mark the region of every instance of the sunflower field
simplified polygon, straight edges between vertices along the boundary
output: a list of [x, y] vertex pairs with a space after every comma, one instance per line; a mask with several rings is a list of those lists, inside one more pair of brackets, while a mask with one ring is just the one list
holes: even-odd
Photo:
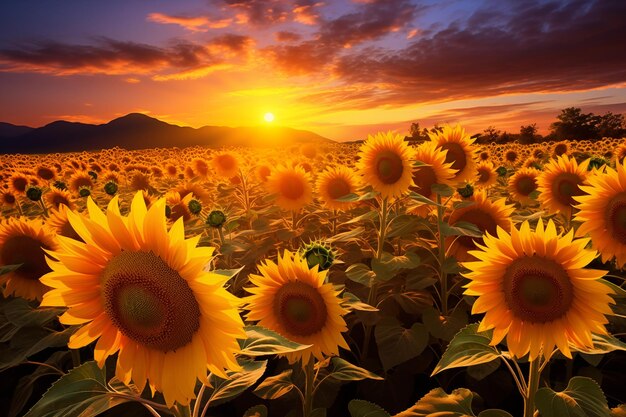
[[0, 415], [13, 417], [162, 416], [310, 417], [337, 416], [362, 417], [456, 416], [497, 417], [626, 416], [626, 273], [626, 143], [623, 138], [553, 143], [478, 145], [458, 124], [430, 134], [430, 140], [411, 144], [392, 132], [372, 134], [363, 143], [301, 144], [285, 149], [226, 148], [218, 150], [198, 147], [129, 151], [117, 148], [93, 152], [37, 155], [0, 155], [0, 290]]

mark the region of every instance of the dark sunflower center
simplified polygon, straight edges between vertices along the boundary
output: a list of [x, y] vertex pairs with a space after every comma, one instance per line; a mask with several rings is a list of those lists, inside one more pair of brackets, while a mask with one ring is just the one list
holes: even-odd
[[524, 176], [519, 178], [516, 182], [516, 191], [522, 195], [527, 196], [537, 189], [537, 185], [534, 178], [529, 176]]
[[554, 151], [554, 153], [557, 157], [566, 153], [568, 149], [566, 144], [559, 144], [555, 146]]
[[622, 192], [613, 197], [609, 202], [605, 210], [605, 222], [607, 230], [613, 238], [622, 244], [626, 244], [626, 192]]
[[178, 272], [169, 267], [161, 258], [151, 252], [123, 252], [108, 262], [101, 276], [104, 297], [105, 311], [115, 326], [125, 335], [141, 345], [164, 352], [172, 351], [190, 343], [200, 324], [200, 309], [195, 297], [186, 280], [181, 277]]
[[515, 162], [517, 160], [518, 156], [518, 154], [514, 151], [508, 151], [505, 156], [507, 161], [511, 162]]
[[341, 197], [345, 196], [350, 193], [350, 185], [345, 179], [340, 177], [336, 177], [331, 179], [328, 183], [327, 187], [327, 191], [329, 195], [332, 199], [337, 199]]
[[50, 249], [49, 247], [33, 237], [21, 235], [8, 237], [0, 250], [1, 265], [12, 265], [23, 264], [13, 274], [29, 280], [37, 280], [45, 274], [51, 271], [46, 262], [44, 249]]
[[280, 182], [279, 187], [281, 195], [287, 198], [292, 200], [296, 200], [300, 198], [305, 193], [304, 185], [302, 181], [299, 177], [292, 175], [286, 175], [280, 178]]
[[307, 284], [298, 281], [294, 281], [283, 285], [277, 292], [273, 304], [274, 313], [280, 322], [289, 333], [298, 336], [308, 336], [317, 333], [324, 327], [327, 317], [327, 309], [324, 300], [319, 292], [314, 288]]
[[432, 186], [437, 183], [437, 176], [432, 166], [420, 166], [415, 169], [413, 176], [413, 182], [415, 183], [415, 187], [411, 187], [415, 192], [424, 196], [429, 197], [432, 193]]
[[467, 157], [465, 152], [463, 148], [459, 143], [453, 142], [449, 142], [442, 145], [441, 148], [447, 152], [445, 161], [452, 164], [451, 168], [458, 170], [457, 174], [463, 171], [467, 164]]
[[24, 192], [28, 183], [27, 178], [18, 177], [13, 180], [13, 186], [17, 191]]
[[54, 173], [51, 169], [43, 167], [38, 169], [37, 174], [39, 177], [45, 180], [49, 180], [53, 178], [54, 177]]
[[543, 323], [553, 321], [561, 317], [569, 310], [574, 297], [573, 286], [567, 273], [560, 264], [552, 260], [534, 255], [516, 259], [508, 267], [505, 272], [503, 282], [503, 289], [505, 297], [505, 301], [510, 309], [517, 318], [534, 323]]
[[219, 156], [218, 161], [219, 165], [225, 170], [229, 170], [233, 168], [235, 165], [235, 159], [233, 156], [229, 155], [223, 155]]
[[578, 175], [571, 173], [560, 173], [554, 180], [552, 184], [552, 192], [556, 200], [560, 203], [566, 206], [571, 206], [578, 203], [573, 198], [573, 196], [578, 196], [584, 194], [584, 193], [579, 187], [583, 182]]
[[92, 182], [91, 177], [85, 176], [87, 177], [79, 177], [75, 179], [74, 183], [76, 188], [83, 187], [89, 187], [94, 186]]
[[[475, 208], [463, 213], [454, 223], [461, 221], [473, 223], [484, 235], [486, 231], [495, 236], [497, 232], [497, 223], [493, 216], [489, 213], [479, 208]], [[474, 241], [482, 243], [482, 238], [478, 238], [467, 236], [460, 236], [458, 239], [459, 244], [469, 250], [476, 248]]]
[[488, 169], [484, 168], [485, 169], [479, 169], [478, 172], [479, 177], [478, 178], [478, 182], [482, 184], [487, 183], [489, 180], [491, 176], [490, 172]]
[[402, 176], [404, 169], [402, 158], [397, 153], [390, 151], [383, 151], [378, 154], [375, 159], [376, 173], [379, 180], [385, 184], [395, 184]]

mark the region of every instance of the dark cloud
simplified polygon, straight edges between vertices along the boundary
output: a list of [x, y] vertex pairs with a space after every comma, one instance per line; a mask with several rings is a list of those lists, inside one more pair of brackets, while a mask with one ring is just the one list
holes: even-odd
[[317, 72], [324, 66], [332, 62], [342, 51], [365, 42], [379, 39], [391, 32], [403, 28], [412, 21], [418, 8], [408, 0], [387, 0], [358, 5], [356, 11], [328, 20], [322, 20], [319, 24], [319, 29], [312, 40], [307, 40], [298, 44], [284, 45], [278, 45], [267, 48], [267, 52], [271, 55], [278, 67], [290, 73], [310, 73]]
[[294, 42], [299, 41], [302, 37], [301, 35], [295, 32], [287, 31], [279, 31], [275, 33], [275, 37], [278, 42]]
[[225, 4], [239, 14], [239, 23], [247, 23], [258, 26], [263, 26], [286, 21], [289, 15], [290, 6], [287, 2], [280, 0], [214, 0], [213, 3], [218, 3]]
[[[438, 31], [419, 37], [402, 50], [371, 49], [343, 55], [336, 61], [335, 74], [352, 86], [356, 84], [371, 92], [367, 106], [392, 102], [402, 104], [473, 97], [483, 97], [509, 93], [585, 90], [626, 81], [626, 55], [623, 48], [626, 43], [626, 27], [623, 20], [626, 15], [626, 1], [590, 1], [537, 3], [533, 2], [514, 3], [514, 8], [506, 12], [480, 10], [470, 17], [465, 25], [456, 22]], [[385, 92], [381, 95], [373, 86], [384, 85]], [[318, 96], [310, 98], [318, 102], [322, 98]], [[329, 100], [337, 100], [335, 92]]]
[[245, 52], [249, 49], [254, 42], [252, 38], [248, 36], [241, 35], [235, 34], [225, 34], [213, 38], [210, 42], [213, 45], [221, 46], [226, 48], [233, 52], [239, 52], [237, 53]]

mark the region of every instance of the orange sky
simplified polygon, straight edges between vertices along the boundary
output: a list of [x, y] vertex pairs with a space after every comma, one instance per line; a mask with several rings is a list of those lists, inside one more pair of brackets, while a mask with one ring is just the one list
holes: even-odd
[[262, 115], [272, 111], [276, 124], [311, 130], [335, 140], [354, 140], [383, 129], [406, 133], [412, 121], [419, 121], [424, 128], [437, 123], [462, 123], [471, 134], [490, 126], [516, 133], [522, 124], [536, 123], [544, 135], [562, 108], [574, 106], [593, 113], [626, 112], [625, 25], [626, 3], [618, 1], [577, 2], [536, 0], [524, 2], [469, 1], [349, 0], [330, 2], [303, 0], [215, 0], [166, 2], [116, 1], [104, 2], [66, 2], [42, 1], [37, 10], [21, 2], [1, 2], [0, 13], [0, 121], [37, 127], [59, 119], [100, 124], [131, 112], [141, 112], [171, 123], [196, 127], [207, 125], [247, 126], [265, 123]]

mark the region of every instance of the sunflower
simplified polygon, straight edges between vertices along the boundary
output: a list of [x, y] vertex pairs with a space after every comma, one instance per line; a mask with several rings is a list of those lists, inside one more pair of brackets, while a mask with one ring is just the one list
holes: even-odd
[[365, 185], [371, 185], [374, 190], [379, 192], [383, 198], [390, 198], [399, 197], [408, 191], [410, 186], [414, 185], [412, 179], [412, 161], [414, 160], [415, 150], [407, 145], [401, 135], [389, 133], [378, 133], [374, 136], [369, 135], [367, 140], [360, 148], [357, 166]]
[[87, 173], [89, 172], [79, 170], [74, 173], [69, 179], [68, 184], [69, 189], [73, 192], [77, 194], [80, 188], [83, 187], [94, 188], [94, 181], [92, 177]]
[[212, 165], [217, 175], [225, 178], [229, 178], [233, 177], [237, 175], [239, 171], [239, 161], [237, 155], [232, 153], [226, 152], [222, 152], [213, 156], [212, 160]]
[[256, 175], [262, 183], [266, 182], [271, 173], [271, 169], [269, 165], [266, 164], [262, 164], [258, 166], [257, 167], [255, 171]]
[[477, 177], [474, 183], [478, 188], [487, 189], [492, 186], [497, 182], [497, 174], [494, 165], [490, 162], [480, 162], [477, 166]]
[[51, 187], [50, 191], [45, 194], [44, 198], [48, 206], [54, 209], [59, 209], [59, 206], [63, 205], [67, 206], [70, 210], [74, 210], [76, 207], [71, 194], [66, 190], [62, 190], [55, 187]]
[[[183, 199], [179, 193], [175, 191], [169, 191], [165, 196], [166, 202], [170, 212], [166, 215], [171, 221], [175, 221], [181, 218], [185, 221], [191, 220], [192, 215], [188, 208], [189, 201], [195, 197], [192, 193], [187, 194]], [[145, 199], [144, 202], [145, 205]]]
[[[483, 191], [477, 191], [470, 197], [464, 200], [474, 203], [454, 210], [450, 215], [447, 222], [452, 226], [459, 222], [467, 222], [476, 225], [479, 230], [483, 233], [495, 234], [498, 226], [508, 232], [512, 226], [510, 217], [514, 209], [514, 205], [506, 205], [506, 197], [492, 202]], [[476, 249], [476, 245], [482, 243], [482, 239], [468, 236], [451, 236], [446, 239], [447, 251], [459, 261], [467, 261], [475, 259], [468, 252]]]
[[348, 330], [343, 317], [348, 311], [343, 308], [338, 297], [339, 292], [329, 283], [324, 283], [328, 271], [319, 271], [317, 265], [309, 269], [306, 259], [299, 254], [285, 251], [282, 257], [278, 255], [278, 265], [269, 259], [258, 267], [261, 275], [250, 274], [249, 279], [255, 286], [246, 289], [253, 295], [246, 298], [248, 320], [257, 321], [259, 325], [271, 329], [296, 342], [312, 346], [307, 349], [287, 355], [290, 364], [302, 359], [302, 364], [306, 364], [312, 355], [321, 361], [325, 356], [339, 355], [339, 347], [350, 349], [341, 333]]
[[319, 195], [320, 199], [329, 210], [347, 210], [355, 203], [349, 202], [336, 201], [339, 198], [355, 192], [357, 188], [357, 177], [351, 169], [345, 166], [328, 167], [317, 179], [316, 188]]
[[626, 143], [622, 143], [616, 147], [613, 153], [615, 160], [615, 165], [621, 164], [626, 156]]
[[36, 170], [36, 175], [40, 178], [47, 181], [50, 181], [55, 179], [57, 174], [55, 169], [47, 166], [41, 165]]
[[553, 146], [553, 156], [556, 157], [568, 155], [570, 151], [570, 146], [568, 142], [566, 141], [562, 141], [557, 143]]
[[[447, 152], [437, 147], [435, 143], [427, 141], [419, 145], [415, 151], [415, 160], [423, 164], [414, 168], [412, 180], [414, 184], [410, 189], [412, 191], [434, 201], [437, 195], [432, 191], [432, 186], [437, 184], [446, 185], [452, 185], [456, 170], [451, 168], [452, 164], [445, 161]], [[431, 208], [426, 205], [421, 204], [409, 207], [409, 211], [413, 214], [420, 216], [426, 216]]]
[[428, 134], [431, 141], [435, 143], [444, 150], [447, 151], [446, 162], [452, 163], [452, 168], [457, 170], [454, 180], [455, 183], [460, 184], [473, 179], [475, 175], [476, 163], [474, 159], [475, 149], [471, 146], [475, 140], [470, 137], [460, 125], [457, 125], [453, 128], [446, 124], [441, 131], [436, 131]]
[[22, 264], [19, 268], [6, 274], [0, 275], [0, 285], [5, 285], [3, 293], [5, 297], [13, 295], [32, 300], [40, 300], [48, 288], [40, 282], [39, 278], [51, 271], [47, 264], [44, 250], [53, 250], [57, 248], [57, 242], [53, 231], [39, 221], [11, 218], [6, 222], [0, 223], [0, 266]]
[[577, 207], [579, 211], [574, 218], [582, 223], [577, 231], [577, 236], [590, 235], [592, 247], [601, 253], [603, 263], [615, 257], [618, 268], [622, 268], [626, 263], [626, 160], [616, 166], [617, 170], [606, 167], [604, 173], [599, 173], [591, 176], [588, 180], [589, 185], [580, 187], [588, 194], [574, 197], [580, 203]]
[[522, 204], [531, 205], [537, 202], [531, 198], [531, 194], [538, 189], [537, 177], [539, 176], [540, 172], [533, 168], [523, 168], [516, 171], [508, 180], [508, 190], [512, 199]]
[[593, 346], [591, 333], [607, 334], [605, 314], [612, 314], [609, 304], [614, 302], [609, 295], [613, 290], [597, 280], [607, 272], [585, 268], [596, 256], [596, 251], [584, 249], [590, 239], [573, 239], [573, 230], [565, 235], [557, 235], [555, 224], [550, 219], [544, 231], [543, 221], [539, 220], [535, 232], [531, 232], [529, 224], [526, 220], [519, 230], [512, 228], [510, 233], [498, 228], [497, 237], [489, 234], [484, 237], [484, 247], [470, 253], [479, 260], [462, 264], [471, 271], [463, 275], [471, 281], [466, 286], [465, 295], [478, 296], [471, 313], [486, 313], [478, 328], [479, 332], [494, 328], [491, 345], [498, 345], [506, 335], [508, 349], [513, 356], [520, 358], [530, 352], [530, 361], [542, 354], [549, 359], [555, 345], [565, 356], [572, 358], [569, 343], [581, 348]]
[[192, 160], [192, 164], [193, 168], [197, 175], [203, 178], [207, 177], [209, 173], [209, 166], [206, 160], [202, 158], [196, 158]]
[[0, 203], [7, 206], [12, 207], [16, 205], [17, 199], [14, 193], [15, 192], [10, 191], [6, 190], [8, 191], [4, 191], [0, 192]]
[[291, 168], [284, 166], [279, 166], [271, 173], [266, 182], [265, 185], [269, 193], [276, 195], [276, 204], [283, 209], [297, 211], [313, 201], [312, 190], [308, 174], [300, 167]]
[[77, 233], [69, 222], [67, 213], [69, 209], [68, 210], [68, 206], [62, 204], [56, 209], [52, 209], [50, 212], [50, 217], [46, 220], [46, 224], [57, 233], [57, 235], [63, 236], [77, 240], [82, 241], [82, 239]]
[[60, 318], [61, 324], [82, 325], [70, 339], [68, 347], [79, 348], [96, 341], [94, 356], [100, 367], [104, 366], [106, 358], [117, 353], [116, 376], [126, 384], [132, 381], [141, 392], [147, 383], [162, 393], [169, 408], [176, 402], [186, 406], [193, 397], [197, 379], [205, 382], [208, 370], [225, 379], [225, 370], [240, 370], [234, 355], [240, 349], [236, 338], [244, 338], [243, 324], [237, 309], [240, 301], [224, 289], [226, 277], [204, 270], [214, 248], [196, 246], [199, 238], [185, 239], [182, 221], [176, 221], [168, 232], [164, 214], [166, 200], [160, 199], [148, 210], [144, 204], [142, 195], [139, 191], [134, 196], [128, 216], [120, 215], [117, 195], [112, 199], [104, 215], [90, 197], [87, 202], [89, 217], [81, 217], [69, 212], [69, 221], [86, 243], [59, 237], [59, 250], [50, 253], [59, 260], [49, 262], [52, 271], [40, 280], [53, 289], [44, 295], [42, 306], [63, 306], [69, 308]]
[[26, 189], [30, 183], [30, 176], [24, 173], [16, 172], [9, 178], [9, 188], [13, 193], [18, 194], [24, 194]]
[[140, 171], [136, 171], [128, 173], [128, 185], [131, 191], [135, 192], [144, 190], [145, 191], [154, 189], [151, 184], [151, 180], [150, 175]]
[[588, 175], [587, 168], [589, 161], [588, 159], [579, 165], [575, 159], [565, 155], [559, 157], [545, 165], [542, 172], [537, 179], [537, 189], [540, 193], [538, 198], [542, 205], [551, 213], [563, 212], [568, 218], [571, 214], [572, 208], [576, 203], [573, 197], [584, 194], [580, 187], [585, 181]]

